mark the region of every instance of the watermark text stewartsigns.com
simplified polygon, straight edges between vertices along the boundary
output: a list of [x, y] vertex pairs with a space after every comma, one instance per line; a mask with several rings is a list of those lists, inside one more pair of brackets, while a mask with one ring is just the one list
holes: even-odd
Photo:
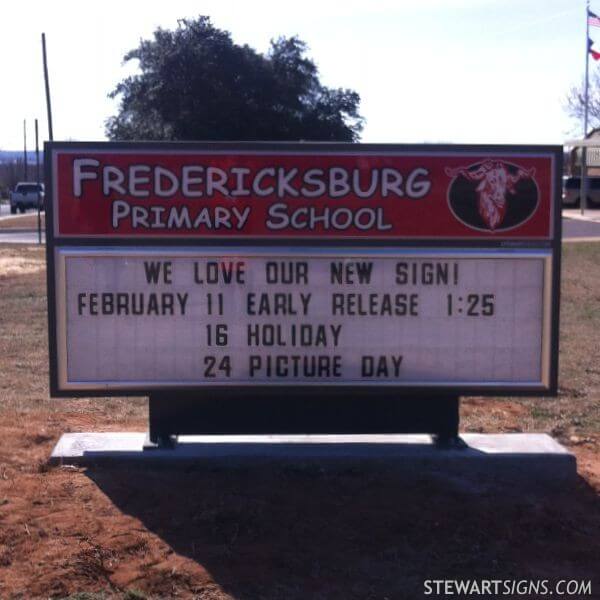
[[545, 596], [558, 596], [583, 597], [592, 595], [592, 580], [561, 579], [554, 581], [543, 579], [538, 580], [518, 579], [513, 580], [505, 579], [456, 580], [446, 579], [428, 579], [423, 582], [423, 592], [425, 596], [440, 597], [454, 596], [471, 597], [487, 597], [518, 596], [528, 597]]

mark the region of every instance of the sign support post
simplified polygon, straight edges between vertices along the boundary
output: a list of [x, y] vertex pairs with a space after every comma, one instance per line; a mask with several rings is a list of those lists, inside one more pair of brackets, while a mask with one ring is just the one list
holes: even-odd
[[174, 449], [179, 435], [222, 435], [305, 434], [428, 433], [433, 435], [437, 447], [443, 449], [464, 447], [459, 435], [459, 396], [433, 394], [425, 397], [400, 399], [396, 394], [389, 393], [374, 400], [357, 393], [327, 399], [325, 404], [322, 398], [312, 400], [306, 393], [286, 394], [285, 407], [282, 408], [282, 399], [276, 394], [264, 392], [240, 398], [223, 395], [207, 398], [202, 394], [150, 394], [149, 399], [149, 429], [144, 449]]

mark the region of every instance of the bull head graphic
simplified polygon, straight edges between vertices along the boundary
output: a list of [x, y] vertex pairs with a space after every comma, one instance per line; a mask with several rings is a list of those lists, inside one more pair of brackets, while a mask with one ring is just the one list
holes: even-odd
[[499, 161], [488, 161], [483, 163], [473, 170], [466, 167], [450, 168], [445, 169], [446, 174], [451, 177], [461, 176], [468, 180], [479, 182], [476, 188], [478, 208], [479, 214], [490, 230], [494, 230], [501, 225], [507, 211], [507, 194], [515, 194], [515, 184], [522, 179], [533, 178], [535, 174], [535, 168], [527, 169], [518, 168], [514, 174], [510, 172], [505, 164]]

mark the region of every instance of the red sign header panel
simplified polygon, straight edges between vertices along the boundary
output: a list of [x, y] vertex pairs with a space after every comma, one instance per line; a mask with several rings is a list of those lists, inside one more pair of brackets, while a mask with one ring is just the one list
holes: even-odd
[[553, 191], [556, 165], [554, 149], [517, 151], [499, 146], [487, 150], [465, 146], [441, 150], [437, 147], [412, 148], [351, 145], [304, 149], [302, 145], [251, 149], [241, 144], [232, 149], [210, 147], [173, 149], [150, 144], [131, 146], [65, 147], [52, 147], [54, 236], [69, 237], [212, 238], [293, 238], [374, 239], [433, 238], [495, 240], [527, 238], [545, 240], [553, 237]]

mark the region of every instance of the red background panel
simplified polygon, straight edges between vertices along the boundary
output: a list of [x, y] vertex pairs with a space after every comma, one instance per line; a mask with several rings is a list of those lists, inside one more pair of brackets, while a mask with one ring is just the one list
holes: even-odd
[[[56, 216], [55, 236], [198, 237], [271, 237], [384, 238], [471, 238], [496, 240], [525, 238], [550, 239], [552, 218], [553, 158], [551, 154], [536, 155], [512, 153], [414, 152], [384, 153], [303, 153], [287, 154], [248, 152], [213, 153], [206, 151], [180, 153], [170, 152], [122, 151], [54, 150], [53, 175], [55, 179], [53, 206]], [[234, 166], [250, 168], [253, 173], [265, 167], [299, 168], [300, 172], [312, 168], [344, 167], [350, 170], [359, 168], [367, 183], [370, 169], [389, 167], [399, 170], [405, 179], [414, 168], [427, 168], [432, 185], [429, 193], [421, 199], [378, 195], [365, 199], [352, 195], [336, 199], [324, 196], [317, 198], [275, 197], [228, 197], [218, 194], [211, 198], [184, 198], [180, 193], [169, 199], [156, 197], [151, 193], [148, 198], [134, 198], [128, 195], [103, 196], [101, 180], [83, 181], [83, 197], [75, 198], [73, 191], [73, 161], [77, 158], [95, 158], [101, 165], [113, 165], [125, 170], [130, 165], [162, 166], [178, 174], [184, 165], [216, 166], [226, 170]], [[510, 230], [482, 231], [467, 226], [455, 217], [448, 204], [448, 190], [453, 178], [445, 173], [446, 168], [466, 167], [490, 159], [507, 162], [527, 170], [534, 168], [539, 197], [538, 207], [528, 220]], [[110, 221], [113, 200], [123, 200], [139, 206], [188, 206], [193, 219], [201, 207], [251, 207], [251, 214], [242, 231], [231, 229], [134, 229], [129, 219], [122, 221], [116, 230]], [[301, 207], [343, 207], [355, 210], [366, 207], [383, 209], [385, 221], [393, 226], [388, 231], [364, 231], [354, 227], [341, 231], [318, 227], [313, 231], [288, 228], [275, 231], [266, 228], [269, 205], [285, 202], [291, 210]]]

